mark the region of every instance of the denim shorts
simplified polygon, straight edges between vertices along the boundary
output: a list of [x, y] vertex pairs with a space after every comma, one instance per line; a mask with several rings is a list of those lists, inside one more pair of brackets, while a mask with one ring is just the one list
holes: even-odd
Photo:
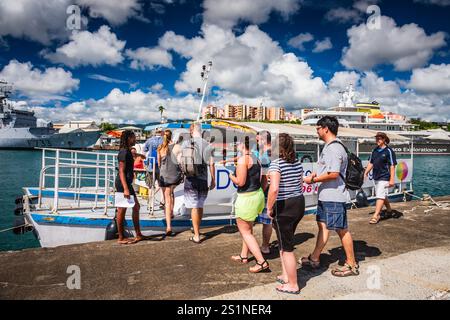
[[328, 230], [343, 230], [348, 229], [347, 216], [347, 212], [346, 203], [340, 202], [326, 202], [318, 201], [316, 219], [319, 222], [327, 223], [326, 224]]
[[265, 225], [272, 225], [272, 219], [268, 216], [267, 211], [267, 209], [264, 209], [262, 213], [258, 216], [256, 221]]
[[[272, 219], [268, 216], [266, 207], [263, 211], [259, 216], [258, 216], [256, 221], [265, 225], [272, 225]], [[264, 202], [266, 205], [267, 201], [267, 190], [265, 193], [265, 197]]]

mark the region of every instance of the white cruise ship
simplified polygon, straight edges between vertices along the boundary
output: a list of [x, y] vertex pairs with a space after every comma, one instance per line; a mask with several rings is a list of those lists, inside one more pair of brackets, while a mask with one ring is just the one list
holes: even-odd
[[315, 125], [319, 119], [325, 116], [335, 116], [343, 127], [362, 129], [368, 129], [378, 131], [410, 131], [414, 129], [414, 125], [407, 122], [406, 117], [391, 113], [382, 113], [379, 103], [375, 101], [371, 102], [355, 102], [355, 92], [352, 84], [343, 91], [342, 90], [340, 100], [338, 106], [327, 110], [314, 109], [311, 111], [305, 114], [302, 124], [307, 125]]

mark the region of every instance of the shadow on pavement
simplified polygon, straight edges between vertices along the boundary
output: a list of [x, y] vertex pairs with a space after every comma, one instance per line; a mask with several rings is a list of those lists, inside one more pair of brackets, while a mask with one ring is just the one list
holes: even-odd
[[[321, 268], [314, 270], [310, 268], [306, 267], [300, 267], [298, 270], [298, 279], [300, 288], [305, 287], [308, 281], [313, 278], [319, 276], [325, 272], [327, 272], [331, 264], [338, 262], [339, 265], [344, 265], [345, 261], [345, 253], [342, 246], [331, 249], [326, 253], [322, 253], [320, 257], [321, 264]], [[357, 262], [365, 261], [367, 257], [374, 257], [379, 256], [382, 254], [381, 250], [377, 247], [369, 246], [366, 241], [356, 240], [354, 243], [354, 249]]]
[[[280, 257], [280, 254], [277, 239], [270, 244], [270, 254], [263, 254], [267, 261], [268, 260], [272, 260], [276, 259]], [[303, 233], [298, 233], [294, 235], [294, 245], [297, 246], [309, 240], [310, 239], [315, 237], [314, 234], [305, 232]]]

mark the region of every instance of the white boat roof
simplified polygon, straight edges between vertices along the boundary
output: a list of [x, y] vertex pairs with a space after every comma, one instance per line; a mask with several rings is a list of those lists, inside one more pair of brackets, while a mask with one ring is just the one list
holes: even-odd
[[[254, 132], [267, 131], [274, 133], [287, 133], [293, 136], [297, 140], [302, 140], [317, 141], [318, 139], [315, 126], [293, 124], [287, 123], [279, 124], [275, 123], [255, 122], [245, 122], [221, 121], [217, 125], [227, 124], [231, 127], [248, 131], [249, 129]], [[362, 142], [366, 140], [373, 141], [377, 131], [362, 129], [346, 128], [340, 127], [338, 137], [347, 140], [358, 140]], [[410, 138], [391, 133], [387, 133], [392, 143], [393, 142], [397, 142], [404, 143], [410, 141]]]
[[347, 111], [329, 110], [315, 110], [310, 112], [305, 116], [307, 117], [311, 115], [330, 115], [353, 116], [363, 116], [367, 113], [363, 112], [357, 111]]
[[446, 141], [450, 141], [450, 138], [448, 133], [444, 131], [435, 131], [430, 135], [426, 137], [425, 138], [425, 139], [430, 140], [437, 140]]

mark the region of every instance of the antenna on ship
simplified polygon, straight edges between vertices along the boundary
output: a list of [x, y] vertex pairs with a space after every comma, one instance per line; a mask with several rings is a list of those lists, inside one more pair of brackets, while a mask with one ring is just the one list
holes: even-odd
[[200, 87], [197, 89], [197, 93], [202, 95], [199, 107], [199, 109], [197, 117], [197, 121], [200, 121], [202, 112], [202, 109], [205, 98], [207, 92], [207, 88], [209, 76], [210, 73], [212, 68], [212, 61], [208, 61], [208, 65], [203, 65], [202, 68], [201, 76], [203, 83], [204, 81], [203, 92]]

